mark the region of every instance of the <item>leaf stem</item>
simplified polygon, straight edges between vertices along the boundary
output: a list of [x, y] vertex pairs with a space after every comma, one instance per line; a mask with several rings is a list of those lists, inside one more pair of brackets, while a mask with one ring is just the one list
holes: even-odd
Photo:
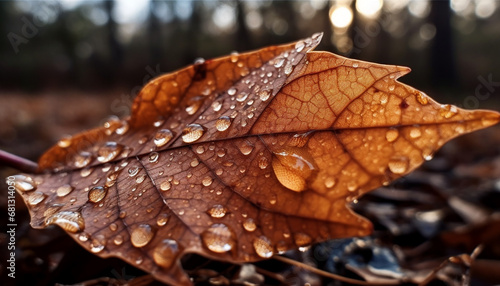
[[31, 173], [36, 173], [38, 168], [38, 164], [32, 161], [16, 155], [7, 152], [2, 150], [0, 150], [0, 165], [11, 167], [17, 169], [22, 172]]
[[364, 286], [373, 285], [401, 285], [400, 281], [394, 280], [396, 281], [389, 281], [385, 280], [381, 283], [373, 282], [368, 282], [349, 278], [345, 277], [325, 271], [317, 268], [298, 261], [281, 256], [275, 255], [277, 256], [273, 256], [273, 259], [292, 265], [299, 267], [319, 275], [336, 280], [352, 284], [359, 285], [366, 285]]

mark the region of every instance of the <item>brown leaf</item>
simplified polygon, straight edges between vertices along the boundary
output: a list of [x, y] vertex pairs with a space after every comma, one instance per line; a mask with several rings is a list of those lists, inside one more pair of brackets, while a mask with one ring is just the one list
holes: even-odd
[[430, 158], [437, 149], [453, 137], [495, 124], [500, 120], [500, 114], [489, 111], [467, 111], [448, 105], [440, 105], [421, 92], [395, 80], [408, 72], [409, 68], [356, 61], [325, 52], [308, 52], [320, 42], [321, 33], [310, 38], [290, 44], [212, 60], [198, 61], [194, 65], [151, 81], [141, 92], [135, 101], [130, 119], [108, 121], [104, 126], [61, 141], [42, 156], [39, 161], [40, 175], [16, 175], [16, 187], [29, 207], [34, 228], [43, 228], [51, 224], [59, 225], [84, 247], [102, 257], [117, 256], [150, 273], [163, 282], [175, 284], [190, 284], [189, 279], [182, 269], [179, 260], [185, 253], [198, 253], [210, 258], [235, 262], [256, 261], [290, 249], [306, 247], [315, 242], [333, 238], [367, 235], [373, 230], [370, 222], [352, 212], [346, 205], [364, 193], [408, 173]]

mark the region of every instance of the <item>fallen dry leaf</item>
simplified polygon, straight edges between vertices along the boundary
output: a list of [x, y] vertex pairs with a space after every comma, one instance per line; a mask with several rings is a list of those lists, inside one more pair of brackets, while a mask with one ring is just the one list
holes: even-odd
[[150, 273], [163, 282], [174, 284], [191, 284], [178, 259], [186, 253], [197, 253], [210, 258], [234, 262], [256, 261], [290, 249], [301, 248], [326, 239], [367, 235], [373, 230], [370, 222], [352, 212], [346, 205], [363, 194], [410, 172], [432, 156], [437, 149], [453, 137], [496, 124], [500, 119], [500, 114], [490, 111], [466, 111], [450, 105], [440, 105], [421, 92], [395, 80], [408, 72], [409, 68], [356, 61], [326, 52], [310, 52], [321, 40], [321, 33], [310, 38], [286, 45], [205, 61], [197, 61], [194, 65], [153, 80], [145, 86], [133, 104], [133, 112], [129, 119], [108, 121], [104, 126], [61, 140], [39, 159], [39, 174], [16, 175], [15, 186], [30, 209], [33, 227], [42, 228], [52, 224], [61, 226], [82, 246], [102, 257], [116, 256]]

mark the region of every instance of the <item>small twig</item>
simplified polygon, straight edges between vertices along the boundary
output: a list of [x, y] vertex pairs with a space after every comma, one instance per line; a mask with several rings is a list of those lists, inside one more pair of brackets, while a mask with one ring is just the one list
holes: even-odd
[[2, 150], [0, 150], [0, 165], [11, 167], [20, 170], [21, 172], [32, 173], [36, 173], [38, 168], [38, 167], [37, 163]]
[[382, 283], [375, 283], [358, 280], [345, 277], [325, 271], [306, 264], [298, 261], [281, 256], [273, 256], [273, 259], [292, 265], [299, 267], [319, 275], [329, 278], [352, 284], [369, 286], [374, 285], [372, 286], [379, 285], [398, 285], [402, 284], [398, 281], [395, 281], [391, 283], [389, 281], [385, 281]]

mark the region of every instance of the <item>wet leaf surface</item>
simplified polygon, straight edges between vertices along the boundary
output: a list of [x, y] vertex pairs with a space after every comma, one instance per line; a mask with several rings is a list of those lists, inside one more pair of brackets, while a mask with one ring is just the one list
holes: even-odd
[[196, 253], [212, 259], [233, 262], [250, 262], [265, 259], [292, 249], [307, 249], [311, 244], [328, 239], [369, 235], [373, 229], [370, 222], [352, 212], [346, 205], [357, 200], [360, 195], [407, 174], [433, 156], [435, 151], [453, 137], [495, 124], [500, 120], [499, 114], [491, 111], [466, 111], [450, 105], [440, 105], [421, 92], [395, 80], [409, 72], [408, 68], [375, 64], [347, 59], [330, 53], [310, 51], [320, 42], [321, 34], [295, 43], [212, 60], [199, 61], [187, 68], [155, 79], [145, 86], [133, 104], [133, 112], [129, 119], [107, 121], [104, 126], [61, 140], [39, 159], [40, 174], [16, 175], [16, 188], [27, 204], [32, 218], [31, 225], [37, 229], [57, 224], [89, 251], [103, 257], [118, 257], [151, 274], [158, 280], [173, 284], [191, 284], [179, 261], [186, 253]]

